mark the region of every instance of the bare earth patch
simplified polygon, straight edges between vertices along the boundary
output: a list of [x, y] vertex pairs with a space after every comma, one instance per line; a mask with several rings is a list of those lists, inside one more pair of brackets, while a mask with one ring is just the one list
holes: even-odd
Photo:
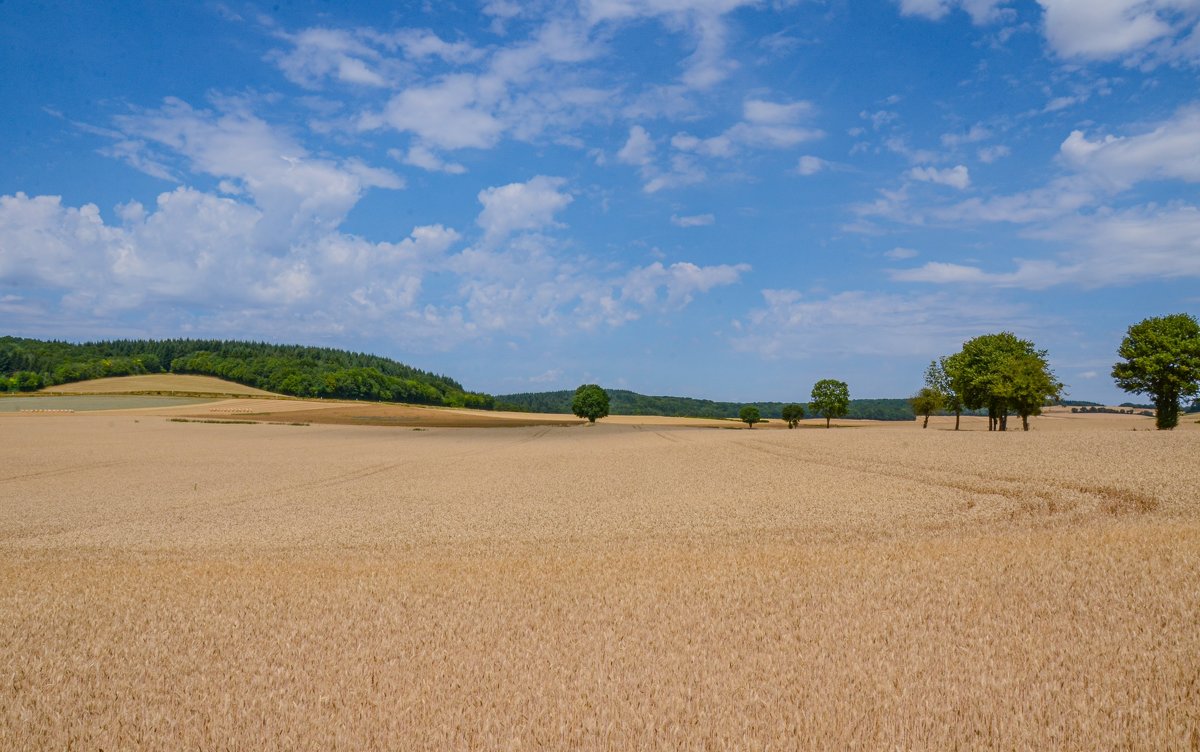
[[931, 749], [1189, 749], [1200, 744], [1200, 519], [1194, 477], [1200, 434], [1098, 429], [997, 434], [898, 427], [888, 430], [720, 431], [665, 425], [396, 430], [352, 426], [178, 423], [145, 414], [0, 418], [6, 460], [0, 467], [0, 748], [5, 749]]

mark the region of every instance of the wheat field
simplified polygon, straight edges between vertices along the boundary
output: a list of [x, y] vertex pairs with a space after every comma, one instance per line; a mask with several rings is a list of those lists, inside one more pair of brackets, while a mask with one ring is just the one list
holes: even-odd
[[148, 415], [79, 415], [0, 418], [0, 749], [592, 750], [983, 749], [1195, 749], [1200, 746], [1200, 517], [1196, 486], [1200, 431], [1165, 433], [1108, 429], [995, 434], [914, 428], [754, 431], [635, 425], [419, 430], [359, 426], [179, 423]]

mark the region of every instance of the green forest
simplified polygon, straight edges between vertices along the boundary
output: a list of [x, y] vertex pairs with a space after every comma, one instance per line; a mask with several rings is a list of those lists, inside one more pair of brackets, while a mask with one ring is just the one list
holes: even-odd
[[[625, 415], [657, 415], [675, 417], [720, 418], [738, 418], [740, 409], [747, 403], [721, 402], [684, 397], [648, 396], [625, 390], [607, 390], [611, 403], [611, 413]], [[574, 392], [570, 390], [500, 395], [496, 396], [496, 409], [542, 413], [570, 413]], [[852, 419], [910, 421], [915, 418], [912, 408], [907, 399], [855, 399], [850, 401], [850, 409], [846, 417]], [[782, 409], [786, 402], [753, 402], [763, 418], [780, 419]], [[798, 402], [808, 402], [802, 398]]]
[[325, 397], [454, 406], [491, 409], [494, 400], [490, 395], [466, 392], [459, 383], [446, 376], [426, 372], [384, 357], [327, 348], [237, 341], [180, 339], [158, 340], [115, 340], [79, 344], [0, 336], [0, 383], [10, 391], [30, 391], [59, 384], [106, 377], [168, 372], [207, 375], [282, 394], [303, 397]]

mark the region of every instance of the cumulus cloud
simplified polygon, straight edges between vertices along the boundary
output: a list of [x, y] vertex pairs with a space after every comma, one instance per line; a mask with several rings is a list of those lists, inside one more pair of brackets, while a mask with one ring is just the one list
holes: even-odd
[[628, 139], [625, 144], [617, 153], [617, 159], [623, 163], [637, 165], [647, 165], [652, 161], [654, 152], [654, 143], [646, 130], [641, 125], [635, 125], [630, 128]]
[[563, 178], [543, 176], [537, 176], [524, 183], [514, 183], [485, 189], [477, 195], [484, 207], [477, 219], [477, 223], [483, 228], [487, 237], [494, 240], [518, 231], [537, 230], [554, 225], [554, 215], [573, 201], [570, 194], [559, 190], [567, 182]]
[[908, 173], [909, 177], [915, 180], [949, 186], [961, 190], [968, 188], [970, 181], [968, 168], [962, 164], [951, 168], [940, 169], [933, 167], [918, 167], [911, 169]]
[[263, 212], [245, 203], [183, 187], [159, 196], [152, 210], [135, 203], [122, 206], [120, 225], [105, 224], [96, 206], [68, 207], [57, 197], [0, 196], [0, 280], [61, 295], [64, 306], [100, 316], [160, 305], [187, 305], [203, 308], [259, 308], [268, 306], [295, 313], [313, 308], [326, 309], [364, 293], [366, 279], [373, 295], [390, 296], [398, 306], [411, 306], [422, 275], [459, 236], [442, 226], [419, 227], [400, 243], [372, 243], [350, 236], [331, 234], [289, 248], [284, 256], [269, 252], [256, 244], [257, 227]]
[[245, 192], [263, 215], [257, 225], [259, 245], [283, 244], [325, 233], [338, 226], [367, 189], [374, 187], [401, 189], [405, 182], [389, 170], [374, 168], [352, 159], [338, 161], [315, 157], [287, 133], [258, 118], [236, 102], [226, 103], [226, 109], [215, 111], [195, 109], [183, 101], [169, 97], [161, 108], [141, 111], [116, 118], [120, 130], [171, 154], [184, 158], [192, 171], [228, 180], [230, 191]]
[[737, 282], [742, 274], [751, 270], [748, 264], [701, 266], [688, 262], [680, 262], [665, 266], [658, 261], [647, 266], [633, 270], [626, 276], [621, 285], [621, 297], [626, 300], [633, 301], [644, 307], [680, 308], [692, 302], [695, 294], [709, 291], [715, 287], [729, 285]]
[[[411, 87], [399, 93], [388, 103], [380, 118], [383, 124], [400, 131], [411, 132], [428, 144], [447, 149], [476, 148], [489, 148], [497, 143], [506, 127], [493, 113], [481, 97], [478, 78], [471, 75], [459, 74], [445, 77], [433, 85]], [[365, 126], [375, 125], [376, 119], [362, 120]]]
[[1059, 149], [1065, 163], [1079, 171], [1101, 181], [1109, 187], [1123, 189], [1143, 180], [1154, 179], [1173, 179], [1200, 183], [1200, 106], [1192, 105], [1177, 112], [1172, 118], [1157, 124], [1148, 132], [1130, 136], [1107, 135], [1090, 139], [1081, 131], [1072, 131]]
[[1183, 57], [1195, 58], [1200, 51], [1195, 44], [1186, 41], [1190, 34], [1194, 39], [1200, 6], [1195, 0], [1038, 0], [1044, 10], [1044, 32], [1050, 47], [1061, 57], [1091, 60], [1111, 60], [1149, 54], [1168, 59]]

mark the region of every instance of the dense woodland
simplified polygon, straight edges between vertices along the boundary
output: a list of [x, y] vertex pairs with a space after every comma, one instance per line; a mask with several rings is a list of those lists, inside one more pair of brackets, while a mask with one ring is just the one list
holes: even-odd
[[[676, 417], [722, 418], [737, 418], [745, 403], [723, 402], [682, 397], [660, 396], [648, 396], [625, 390], [607, 390], [611, 403], [611, 413], [625, 415], [658, 415]], [[500, 395], [496, 397], [496, 408], [541, 413], [571, 413], [574, 390]], [[912, 407], [906, 399], [851, 399], [848, 419], [862, 419], [909, 421], [915, 419]], [[785, 402], [756, 402], [752, 404], [759, 409], [761, 417], [779, 419]]]
[[80, 344], [0, 336], [0, 377], [11, 391], [29, 391], [58, 384], [105, 377], [167, 372], [208, 375], [282, 394], [305, 397], [321, 397], [491, 408], [494, 400], [489, 395], [466, 392], [460, 384], [446, 376], [429, 373], [386, 358], [336, 349], [237, 341], [177, 339], [167, 340], [116, 340]]

